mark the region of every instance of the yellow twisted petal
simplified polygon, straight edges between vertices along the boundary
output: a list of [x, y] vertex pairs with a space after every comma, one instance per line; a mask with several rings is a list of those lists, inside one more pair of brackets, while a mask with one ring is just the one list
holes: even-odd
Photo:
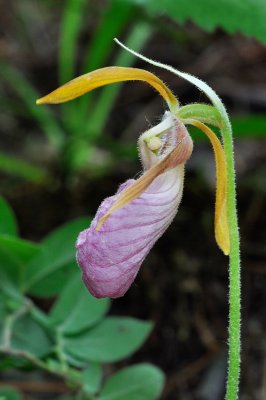
[[125, 81], [143, 81], [149, 84], [157, 90], [165, 100], [171, 111], [178, 106], [178, 102], [175, 96], [159, 78], [153, 74], [145, 70], [135, 68], [123, 67], [105, 67], [80, 76], [72, 80], [45, 96], [37, 100], [36, 104], [44, 104], [48, 103], [55, 104], [69, 101], [97, 88], [103, 86], [114, 83]]
[[216, 191], [215, 214], [215, 235], [216, 241], [218, 245], [224, 253], [226, 255], [228, 255], [230, 251], [230, 243], [228, 222], [227, 211], [227, 167], [225, 155], [223, 147], [221, 143], [214, 132], [207, 126], [203, 123], [197, 120], [192, 119], [183, 120], [183, 123], [188, 123], [198, 128], [205, 133], [211, 142], [214, 152], [215, 156], [216, 172]]

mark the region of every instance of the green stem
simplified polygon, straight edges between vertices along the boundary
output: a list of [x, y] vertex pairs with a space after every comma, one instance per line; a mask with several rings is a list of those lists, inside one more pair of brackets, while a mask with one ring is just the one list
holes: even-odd
[[11, 337], [12, 333], [13, 326], [17, 319], [18, 319], [23, 315], [28, 312], [29, 308], [30, 307], [28, 303], [23, 303], [22, 306], [13, 313], [12, 314], [7, 316], [4, 320], [3, 329], [3, 336], [1, 349], [8, 349], [10, 346]]
[[[12, 348], [11, 338], [12, 336], [14, 324], [20, 317], [29, 312], [30, 312], [33, 305], [30, 300], [22, 304], [20, 308], [10, 315], [9, 315], [4, 319], [3, 328], [2, 343], [0, 343], [0, 356], [4, 355], [12, 357], [17, 357], [23, 359], [27, 361], [36, 367], [48, 372], [56, 375], [61, 378], [65, 381], [70, 383], [77, 391], [83, 390], [82, 384], [78, 376], [76, 376], [68, 365], [63, 351], [62, 335], [60, 331], [58, 331], [56, 336], [57, 342], [56, 351], [60, 364], [60, 368], [54, 368], [53, 366], [38, 358], [34, 355], [26, 351]], [[94, 398], [87, 393], [87, 399], [89, 400]]]
[[[223, 139], [223, 145], [225, 153], [227, 168], [227, 201], [228, 221], [230, 241], [229, 266], [229, 351], [228, 374], [226, 400], [236, 400], [238, 397], [238, 392], [240, 368], [240, 318], [241, 314], [240, 305], [240, 268], [239, 245], [239, 234], [237, 220], [237, 211], [236, 202], [235, 181], [234, 160], [233, 147], [232, 132], [230, 124], [228, 120], [223, 119], [222, 125], [220, 126]], [[207, 118], [203, 113], [201, 118], [200, 113], [195, 115], [199, 120], [203, 121]], [[191, 123], [189, 119], [181, 119], [184, 124]], [[205, 105], [203, 105], [204, 110]], [[179, 112], [177, 114], [179, 117]]]
[[4, 346], [0, 346], [0, 354], [8, 356], [21, 358], [29, 362], [33, 365], [41, 369], [57, 376], [61, 378], [65, 381], [71, 383], [71, 384], [76, 390], [80, 390], [82, 389], [82, 385], [79, 379], [75, 379], [68, 368], [68, 371], [55, 369], [48, 364], [40, 359], [36, 357], [32, 354], [26, 351], [14, 349], [3, 345]]
[[229, 351], [228, 374], [227, 383], [226, 400], [234, 400], [238, 398], [239, 378], [240, 373], [241, 325], [241, 302], [240, 273], [240, 242], [238, 226], [236, 197], [235, 180], [234, 159], [232, 133], [230, 123], [226, 121], [225, 126], [221, 129], [223, 137], [223, 140], [227, 163], [228, 185], [227, 201], [228, 207], [228, 214], [230, 241], [229, 270]]
[[67, 373], [69, 368], [68, 367], [67, 361], [65, 355], [63, 348], [63, 336], [59, 329], [57, 329], [56, 332], [56, 345], [55, 349], [58, 359], [60, 362], [62, 367], [62, 371], [65, 373]]
[[[237, 214], [235, 186], [234, 158], [233, 153], [233, 144], [231, 127], [229, 122], [223, 119], [223, 123], [220, 127], [223, 138], [223, 142], [227, 166], [227, 199], [228, 221], [230, 241], [229, 266], [229, 351], [229, 363], [226, 400], [235, 400], [238, 396], [238, 392], [240, 368], [240, 317], [241, 313], [240, 306], [240, 268], [239, 245], [239, 236], [237, 220]], [[201, 121], [205, 121], [207, 115], [198, 113], [195, 117]], [[189, 124], [191, 120], [189, 119], [181, 119], [184, 124]], [[179, 111], [176, 115], [180, 116]], [[213, 125], [217, 126], [217, 122]], [[213, 118], [216, 116], [213, 113]], [[205, 106], [203, 105], [203, 111]]]

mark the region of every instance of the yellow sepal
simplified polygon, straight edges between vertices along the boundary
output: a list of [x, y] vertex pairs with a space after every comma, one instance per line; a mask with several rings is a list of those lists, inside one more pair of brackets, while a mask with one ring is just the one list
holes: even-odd
[[37, 100], [36, 104], [44, 104], [48, 103], [55, 104], [69, 101], [81, 96], [86, 93], [95, 89], [96, 88], [110, 84], [125, 81], [143, 81], [149, 84], [157, 90], [165, 100], [171, 111], [178, 107], [178, 102], [175, 96], [159, 78], [153, 74], [145, 70], [135, 68], [123, 67], [105, 67], [80, 76], [72, 80], [45, 96]]
[[211, 142], [214, 152], [215, 156], [216, 172], [216, 191], [215, 214], [215, 235], [216, 241], [218, 245], [224, 253], [226, 255], [228, 255], [230, 251], [230, 244], [229, 231], [227, 211], [227, 167], [225, 155], [223, 147], [221, 143], [214, 132], [207, 126], [203, 123], [197, 120], [191, 119], [185, 119], [183, 123], [192, 125], [198, 128], [205, 133]]

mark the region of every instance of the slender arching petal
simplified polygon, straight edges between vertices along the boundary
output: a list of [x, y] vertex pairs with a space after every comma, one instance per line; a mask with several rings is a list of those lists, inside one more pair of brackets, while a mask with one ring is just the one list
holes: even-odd
[[[83, 272], [83, 279], [90, 292], [97, 297], [110, 297], [114, 298], [123, 296], [131, 285], [144, 259], [154, 244], [167, 228], [174, 218], [181, 200], [183, 189], [184, 165], [186, 161], [190, 156], [193, 147], [191, 139], [184, 125], [173, 116], [173, 124], [169, 137], [172, 141], [174, 133], [175, 139], [170, 145], [170, 150], [162, 147], [162, 153], [158, 152], [158, 157], [162, 159], [154, 167], [156, 173], [148, 174], [152, 167], [144, 175], [144, 184], [142, 178], [135, 180], [129, 180], [122, 185], [116, 195], [105, 199], [99, 208], [91, 226], [79, 235], [77, 243], [77, 260]], [[167, 131], [162, 140], [169, 136]], [[178, 150], [171, 148], [173, 143]], [[99, 222], [104, 220], [101, 225], [99, 230]], [[139, 188], [138, 182], [142, 182]]]
[[48, 103], [55, 104], [69, 101], [81, 96], [86, 93], [95, 89], [96, 88], [114, 83], [125, 81], [144, 81], [156, 89], [165, 100], [171, 111], [178, 107], [178, 102], [175, 96], [159, 78], [153, 74], [145, 70], [127, 67], [105, 67], [80, 76], [72, 80], [45, 96], [37, 100], [37, 104], [44, 104]]
[[221, 143], [213, 131], [207, 126], [203, 123], [197, 120], [192, 119], [188, 119], [183, 121], [184, 123], [192, 125], [198, 128], [205, 133], [211, 142], [214, 152], [215, 156], [216, 170], [216, 192], [215, 215], [215, 236], [217, 243], [224, 253], [226, 255], [228, 255], [230, 251], [230, 247], [229, 230], [228, 224], [227, 201], [227, 167], [225, 155], [224, 150]]

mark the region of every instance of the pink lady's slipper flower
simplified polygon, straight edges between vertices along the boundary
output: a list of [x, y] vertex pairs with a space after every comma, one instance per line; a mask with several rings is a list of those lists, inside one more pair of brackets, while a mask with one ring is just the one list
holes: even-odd
[[169, 110], [165, 112], [161, 122], [141, 135], [138, 141], [138, 146], [143, 172], [138, 180], [130, 179], [120, 186], [116, 194], [104, 200], [100, 206], [89, 228], [80, 233], [77, 242], [77, 260], [83, 272], [83, 279], [89, 291], [96, 297], [109, 297], [116, 298], [124, 295], [134, 280], [142, 263], [152, 247], [169, 226], [176, 214], [182, 197], [185, 163], [190, 158], [193, 147], [192, 141], [184, 123], [195, 125], [203, 131], [210, 139], [214, 149], [216, 162], [217, 178], [215, 221], [216, 240], [226, 255], [229, 251], [229, 241], [226, 211], [226, 164], [222, 145], [214, 133], [203, 123], [192, 118], [180, 118], [178, 102], [174, 95], [159, 78], [147, 71], [133, 68], [113, 67], [108, 67], [91, 72], [75, 79], [37, 101], [38, 104], [49, 103], [61, 103], [75, 98], [100, 86], [122, 81], [139, 80], [146, 82], [155, 88], [167, 102]]

